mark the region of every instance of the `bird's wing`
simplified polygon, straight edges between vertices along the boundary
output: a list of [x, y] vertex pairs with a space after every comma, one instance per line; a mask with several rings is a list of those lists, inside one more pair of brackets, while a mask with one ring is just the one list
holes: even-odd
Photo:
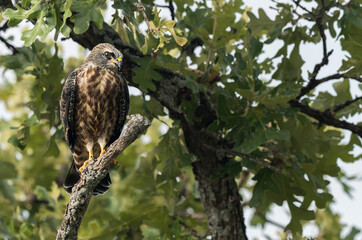
[[117, 115], [117, 122], [113, 133], [108, 143], [107, 142], [107, 147], [113, 143], [114, 141], [118, 139], [121, 133], [123, 127], [125, 123], [126, 119], [129, 109], [129, 103], [130, 103], [127, 83], [124, 77], [121, 74], [120, 78], [122, 83], [122, 87], [121, 91], [118, 95], [119, 108]]
[[75, 97], [77, 89], [76, 88], [77, 70], [76, 70], [69, 74], [69, 75], [67, 79], [63, 88], [60, 103], [60, 116], [63, 126], [65, 134], [65, 138], [68, 145], [72, 152], [73, 152], [74, 148], [75, 137], [74, 120], [74, 116]]

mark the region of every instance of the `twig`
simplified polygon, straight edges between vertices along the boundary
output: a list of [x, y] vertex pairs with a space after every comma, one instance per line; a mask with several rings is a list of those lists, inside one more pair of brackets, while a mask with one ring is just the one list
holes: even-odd
[[350, 78], [358, 81], [362, 83], [362, 77], [358, 76], [351, 76], [347, 77], [346, 75], [346, 78]]
[[174, 20], [175, 20], [175, 14], [174, 10], [173, 1], [171, 0], [169, 0], [169, 6], [168, 7], [170, 11], [171, 15], [171, 19]]
[[[213, 51], [215, 39], [215, 34], [216, 32], [218, 15], [216, 14], [214, 14], [213, 19], [214, 17], [213, 26], [212, 35], [213, 37], [212, 42], [210, 42], [209, 50], [204, 71], [205, 72], [206, 72], [209, 65], [210, 59], [211, 61], [211, 56]], [[214, 11], [217, 11], [219, 8], [219, 2], [220, 1], [216, 0], [216, 7]]]
[[262, 159], [258, 158], [245, 154], [237, 152], [232, 150], [221, 148], [215, 148], [211, 146], [204, 144], [202, 145], [208, 148], [217, 152], [221, 152], [229, 154], [229, 155], [238, 156], [245, 159], [258, 164], [262, 166], [270, 169], [276, 172], [280, 173], [281, 171], [281, 169], [275, 166], [269, 164]]
[[[352, 104], [353, 103], [358, 101], [362, 99], [362, 95], [361, 97], [358, 97], [352, 100], [349, 100], [341, 104], [334, 106], [333, 111], [332, 113], [336, 113], [346, 107]], [[330, 109], [328, 109], [324, 112], [330, 112]]]
[[150, 27], [149, 21], [145, 12], [144, 6], [142, 4], [138, 3], [133, 3], [135, 7], [136, 6], [138, 9], [138, 11], [142, 13], [145, 21], [147, 25], [149, 33], [153, 33], [154, 30]]
[[168, 5], [164, 5], [156, 4], [154, 5], [160, 8], [168, 8], [170, 11], [172, 20], [175, 20], [175, 14], [174, 10], [173, 1], [171, 0], [169, 0], [169, 4]]
[[8, 24], [9, 20], [6, 20], [4, 24], [2, 24], [4, 25], [0, 27], [0, 31], [5, 31], [9, 28]]
[[328, 65], [330, 55], [334, 52], [332, 50], [328, 52], [327, 47], [327, 41], [325, 33], [325, 31], [323, 23], [323, 18], [327, 11], [333, 6], [334, 6], [334, 3], [327, 6], [325, 6], [324, 0], [322, 0], [322, 6], [317, 13], [314, 13], [310, 11], [304, 7], [300, 5], [300, 1], [294, 0], [293, 1], [294, 3], [312, 16], [312, 18], [316, 24], [320, 34], [322, 40], [323, 52], [323, 57], [320, 63], [319, 63], [315, 65], [307, 86], [303, 88], [302, 88], [300, 93], [297, 97], [296, 99], [298, 100], [307, 93], [321, 83], [316, 80], [316, 78], [320, 70], [323, 66]]
[[305, 6], [300, 5], [300, 0], [299, 1], [295, 0], [292, 1], [296, 4], [296, 6], [301, 8], [302, 9], [313, 16], [313, 13], [311, 11], [304, 7]]
[[206, 216], [205, 213], [188, 213], [184, 211], [179, 211], [175, 210], [174, 212], [174, 216], [175, 215], [179, 217], [185, 218], [190, 217], [200, 222], [204, 221], [206, 220]]
[[301, 90], [299, 94], [296, 98], [298, 100], [303, 96], [309, 92], [317, 86], [322, 83], [332, 80], [337, 80], [341, 78], [348, 78], [356, 80], [360, 82], [362, 82], [362, 78], [358, 76], [349, 76], [344, 74], [338, 73], [319, 79], [311, 79], [309, 83], [305, 87], [301, 88]]
[[286, 228], [282, 225], [274, 221], [267, 218], [266, 218], [265, 214], [264, 214], [260, 212], [256, 211], [255, 213], [264, 220], [264, 221], [269, 223], [273, 225], [282, 229]]
[[5, 44], [7, 48], [11, 49], [11, 50], [13, 54], [14, 55], [18, 53], [18, 51], [12, 44], [8, 43], [6, 39], [4, 39], [1, 35], [0, 37], [0, 41], [4, 43]]
[[181, 226], [183, 226], [186, 230], [190, 232], [190, 234], [199, 239], [204, 239], [206, 238], [206, 234], [205, 236], [200, 235], [197, 231], [189, 226], [184, 222], [180, 220], [175, 216], [173, 216], [173, 219], [178, 221]]
[[190, 234], [198, 238], [199, 239], [205, 239], [206, 237], [207, 236], [203, 236], [199, 234], [196, 230], [190, 227], [185, 223], [182, 221], [180, 220], [178, 221], [180, 225], [181, 225], [190, 232]]
[[[0, 41], [4, 43], [7, 48], [11, 49], [12, 53], [13, 53], [13, 55], [18, 53], [18, 50], [4, 38], [1, 35], [0, 37]], [[8, 21], [7, 21], [3, 24], [4, 25], [0, 27], [0, 31], [6, 31], [8, 28]]]
[[68, 240], [77, 239], [77, 235], [80, 224], [86, 211], [91, 198], [93, 190], [109, 171], [109, 169], [113, 162], [113, 160], [141, 134], [150, 126], [150, 121], [139, 114], [136, 114], [131, 116], [122, 135], [111, 145], [107, 151], [99, 160], [90, 162], [87, 166], [86, 170], [82, 172], [79, 182], [74, 186], [60, 227], [59, 227], [56, 239], [59, 240], [67, 239]]
[[343, 129], [349, 130], [354, 133], [362, 137], [362, 126], [352, 124], [347, 122], [343, 120], [339, 120], [332, 117], [331, 114], [326, 113], [312, 108], [307, 105], [305, 105], [296, 100], [290, 100], [289, 102], [292, 107], [294, 107], [299, 108], [302, 113], [304, 113], [309, 116], [314, 118], [320, 122], [321, 123]]

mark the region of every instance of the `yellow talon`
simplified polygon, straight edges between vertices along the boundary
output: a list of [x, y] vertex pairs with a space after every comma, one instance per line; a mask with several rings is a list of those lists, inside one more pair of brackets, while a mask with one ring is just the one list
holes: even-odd
[[85, 169], [88, 164], [89, 160], [88, 160], [84, 162], [82, 167], [79, 168], [80, 173], [81, 172]]
[[93, 149], [92, 148], [89, 152], [89, 157], [88, 161], [92, 159], [94, 159], [93, 153]]
[[85, 169], [88, 164], [90, 160], [94, 160], [93, 151], [94, 150], [90, 150], [89, 153], [89, 159], [84, 162], [82, 167], [79, 168], [80, 173], [81, 172]]
[[105, 147], [104, 145], [99, 146], [101, 147], [101, 152], [97, 159], [97, 160], [100, 159], [101, 156], [106, 152]]
[[113, 160], [113, 161], [115, 165], [119, 163], [115, 160]]

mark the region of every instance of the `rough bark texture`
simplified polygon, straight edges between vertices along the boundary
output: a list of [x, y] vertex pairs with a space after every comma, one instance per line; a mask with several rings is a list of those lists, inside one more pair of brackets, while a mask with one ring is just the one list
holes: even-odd
[[201, 198], [208, 220], [208, 225], [213, 239], [224, 240], [243, 240], [247, 239], [244, 221], [243, 210], [241, 204], [242, 200], [238, 192], [237, 186], [233, 177], [224, 176], [219, 178], [212, 178], [219, 166], [226, 164], [229, 160], [224, 153], [218, 154], [216, 152], [204, 147], [205, 144], [215, 146], [222, 144], [214, 138], [203, 131], [199, 131], [198, 128], [189, 128], [184, 125], [185, 138], [189, 151], [197, 156], [198, 160], [193, 163], [193, 170], [196, 178], [199, 184], [199, 190]]
[[131, 116], [122, 135], [111, 145], [107, 151], [99, 160], [90, 162], [85, 171], [82, 172], [80, 181], [74, 186], [65, 212], [61, 226], [59, 227], [56, 239], [66, 239], [68, 240], [77, 239], [78, 230], [92, 196], [93, 190], [109, 171], [109, 167], [113, 164], [113, 160], [141, 134], [151, 125], [148, 119], [138, 114], [136, 114]]

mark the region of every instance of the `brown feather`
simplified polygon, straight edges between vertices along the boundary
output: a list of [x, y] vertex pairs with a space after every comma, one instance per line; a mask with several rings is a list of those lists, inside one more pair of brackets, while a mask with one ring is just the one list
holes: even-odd
[[[74, 167], [79, 173], [79, 169], [88, 158], [89, 154], [88, 150], [93, 149], [95, 159], [100, 155], [100, 148], [99, 143], [103, 142], [108, 146], [119, 137], [124, 124], [129, 107], [129, 96], [126, 82], [110, 63], [104, 58], [103, 53], [105, 50], [114, 52], [119, 55], [122, 54], [111, 45], [107, 44], [100, 44], [94, 48], [83, 64], [69, 75], [63, 88], [60, 104], [60, 113], [67, 143], [73, 154], [74, 163]], [[68, 193], [78, 179], [74, 179], [74, 171], [70, 170], [65, 185]], [[94, 194], [102, 193], [108, 190], [110, 182], [109, 175], [103, 182], [103, 183], [94, 190]]]

